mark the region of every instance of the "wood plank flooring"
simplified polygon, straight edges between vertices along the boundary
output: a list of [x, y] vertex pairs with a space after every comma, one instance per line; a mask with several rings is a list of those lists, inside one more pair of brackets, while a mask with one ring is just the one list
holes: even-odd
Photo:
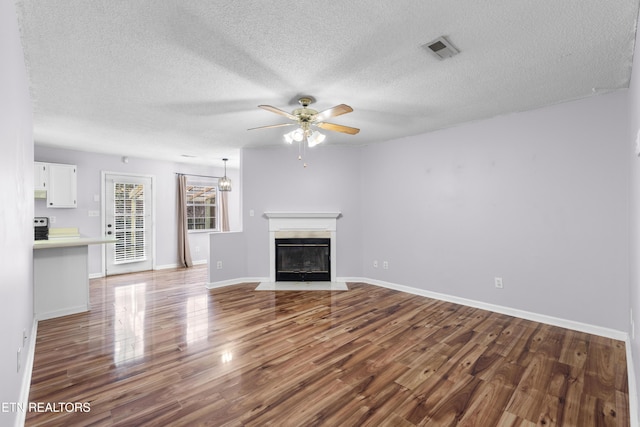
[[26, 426], [198, 426], [476, 426], [629, 426], [626, 360], [623, 342], [360, 283], [349, 283], [349, 292], [284, 292], [254, 291], [256, 284], [244, 284], [213, 290], [206, 290], [206, 266], [109, 277], [91, 281], [91, 312], [39, 322], [29, 401], [46, 403], [75, 402], [90, 404], [90, 412], [28, 412]]

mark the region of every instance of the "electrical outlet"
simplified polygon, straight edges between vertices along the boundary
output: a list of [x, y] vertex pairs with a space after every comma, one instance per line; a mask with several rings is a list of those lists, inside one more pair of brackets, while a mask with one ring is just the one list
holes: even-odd
[[49, 216], [49, 222], [52, 224], [56, 223], [56, 218], [55, 216], [51, 216], [50, 218]]
[[217, 269], [222, 269], [223, 267], [222, 261], [217, 261], [216, 266]]
[[503, 288], [503, 279], [500, 277], [495, 277], [494, 279], [495, 287], [501, 289]]
[[252, 217], [256, 216], [255, 215], [255, 212], [252, 208], [249, 212], [249, 216]]
[[388, 261], [383, 261], [383, 269], [387, 270], [389, 268], [389, 264]]
[[18, 348], [17, 353], [17, 372], [20, 372], [21, 366], [21, 352], [22, 348]]
[[378, 268], [378, 261], [376, 260], [373, 261], [373, 266], [374, 268]]

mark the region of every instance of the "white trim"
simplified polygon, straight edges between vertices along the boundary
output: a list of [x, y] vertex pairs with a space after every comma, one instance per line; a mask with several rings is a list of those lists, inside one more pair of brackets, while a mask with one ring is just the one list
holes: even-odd
[[[31, 333], [28, 340], [29, 344], [27, 356], [23, 369], [23, 376], [19, 398], [19, 402], [25, 409], [28, 405], [28, 401], [32, 376], [32, 375], [35, 352], [38, 322], [34, 317], [33, 321]], [[26, 419], [26, 411], [18, 411], [15, 420], [15, 427], [23, 427]]]
[[[337, 281], [341, 282], [362, 283], [370, 284], [412, 294], [454, 303], [508, 315], [520, 318], [600, 336], [620, 340], [625, 342], [627, 365], [628, 391], [630, 422], [630, 427], [640, 427], [640, 409], [638, 399], [636, 378], [629, 335], [625, 332], [555, 317], [467, 299], [406, 286], [393, 283], [360, 277], [338, 277]], [[213, 283], [207, 283], [206, 288], [213, 289], [242, 283], [265, 282], [269, 278], [239, 278]]]
[[327, 218], [331, 218], [335, 219], [341, 215], [341, 212], [264, 212], [264, 215], [268, 218]]
[[358, 280], [353, 280], [413, 294], [467, 306], [486, 310], [498, 313], [547, 324], [623, 341], [627, 338], [627, 333], [621, 331], [570, 320], [512, 308], [468, 299], [434, 292], [388, 282], [364, 278], [352, 278]]
[[171, 269], [180, 268], [181, 266], [176, 263], [174, 264], [156, 265], [154, 269], [155, 270], [160, 270]]
[[[105, 186], [106, 175], [114, 175], [127, 176], [141, 178], [149, 178], [151, 181], [151, 210], [152, 208], [151, 216], [152, 228], [151, 232], [152, 242], [151, 252], [152, 270], [156, 270], [157, 255], [156, 252], [157, 241], [156, 224], [157, 209], [156, 202], [157, 197], [156, 184], [156, 175], [107, 171], [101, 170], [101, 234], [106, 237], [106, 184]], [[102, 277], [106, 277], [106, 249], [105, 245], [102, 245], [101, 254], [101, 267]]]
[[[172, 264], [156, 265], [153, 270], [161, 270], [172, 269], [183, 268], [182, 266], [176, 263]], [[208, 259], [205, 259], [201, 260], [193, 261], [193, 265], [204, 265], [208, 264]]]
[[89, 303], [86, 305], [80, 305], [59, 310], [52, 311], [41, 313], [36, 314], [36, 318], [38, 321], [50, 319], [69, 315], [74, 314], [86, 312], [90, 311]]
[[[626, 332], [570, 320], [493, 304], [468, 299], [392, 283], [363, 277], [338, 277], [336, 282], [352, 282], [369, 284], [421, 296], [481, 309], [542, 323], [622, 341], [626, 341], [629, 338]], [[210, 289], [244, 283], [263, 282], [273, 282], [267, 277], [245, 277], [225, 280], [206, 284], [206, 288]]]
[[628, 333], [625, 342], [627, 365], [628, 389], [629, 410], [630, 418], [630, 427], [640, 427], [640, 408], [638, 404], [637, 384], [635, 372], [631, 347], [631, 340]]
[[240, 284], [249, 283], [269, 282], [269, 277], [246, 277], [244, 278], [238, 278], [221, 281], [215, 282], [209, 282], [204, 286], [208, 289], [213, 289]]
[[328, 232], [330, 240], [330, 282], [337, 282], [336, 276], [337, 266], [337, 218], [342, 214], [339, 212], [265, 212], [264, 214], [269, 220], [269, 268], [270, 274], [268, 282], [276, 282], [276, 273], [275, 262], [276, 264], [275, 246], [276, 234], [279, 232], [287, 232], [291, 231], [300, 232], [308, 232], [312, 233], [320, 231]]
[[[152, 270], [161, 270], [172, 269], [183, 268], [179, 264], [175, 263], [175, 264], [156, 265]], [[104, 273], [93, 273], [89, 275], [89, 279], [95, 279], [102, 278], [106, 277]], [[193, 266], [200, 265], [207, 265], [208, 261], [206, 258], [201, 260], [193, 261]]]

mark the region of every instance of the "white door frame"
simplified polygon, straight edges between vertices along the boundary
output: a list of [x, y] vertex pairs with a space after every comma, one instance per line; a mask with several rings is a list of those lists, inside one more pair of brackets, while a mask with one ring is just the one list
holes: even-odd
[[[150, 178], [152, 187], [152, 210], [151, 221], [152, 245], [151, 249], [152, 265], [152, 269], [156, 271], [156, 185], [156, 179], [155, 175], [144, 174], [126, 173], [114, 171], [103, 171], [101, 173], [101, 232], [103, 237], [107, 237], [106, 216], [106, 188], [105, 183], [107, 174], [136, 177]], [[101, 245], [101, 273], [102, 277], [106, 277], [106, 245]]]

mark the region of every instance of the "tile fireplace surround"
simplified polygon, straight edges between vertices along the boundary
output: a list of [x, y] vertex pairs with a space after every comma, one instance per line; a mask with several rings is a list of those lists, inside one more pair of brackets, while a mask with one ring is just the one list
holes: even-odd
[[275, 238], [330, 238], [330, 254], [331, 282], [336, 282], [336, 228], [337, 218], [342, 214], [339, 212], [264, 212], [269, 221], [269, 239], [270, 281], [275, 282], [276, 273], [275, 268]]

